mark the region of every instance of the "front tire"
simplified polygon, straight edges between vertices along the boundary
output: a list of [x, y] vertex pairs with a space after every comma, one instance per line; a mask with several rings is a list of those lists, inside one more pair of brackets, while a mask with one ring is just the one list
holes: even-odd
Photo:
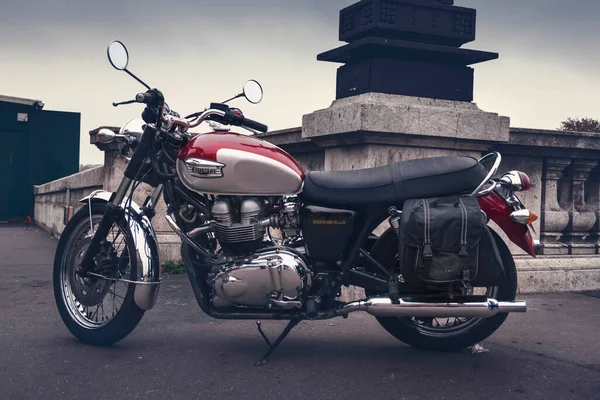
[[[376, 318], [382, 327], [399, 340], [414, 347], [422, 349], [448, 351], [459, 350], [471, 346], [484, 340], [493, 334], [503, 323], [507, 317], [508, 313], [500, 313], [488, 318], [452, 319], [451, 325], [442, 326], [435, 318], [381, 317]], [[492, 232], [502, 259], [506, 275], [505, 280], [498, 286], [491, 288], [487, 288], [487, 295], [499, 301], [513, 301], [516, 295], [517, 287], [517, 271], [512, 255], [504, 242], [496, 233]], [[398, 240], [394, 231], [390, 229], [384, 233], [380, 239], [373, 247], [372, 256], [383, 266], [390, 269], [397, 264], [397, 254]], [[367, 296], [382, 294], [367, 291]], [[441, 318], [449, 321], [451, 319]]]
[[[135, 285], [121, 281], [110, 281], [99, 278], [95, 279], [83, 279], [75, 274], [75, 270], [79, 264], [96, 228], [103, 216], [106, 208], [106, 203], [92, 203], [90, 214], [89, 204], [80, 209], [73, 217], [66, 227], [59, 241], [54, 261], [53, 276], [54, 295], [58, 310], [63, 321], [71, 333], [84, 343], [101, 346], [112, 344], [126, 337], [139, 323], [145, 312], [135, 305], [134, 296]], [[102, 275], [135, 281], [138, 275], [138, 261], [136, 256], [128, 256], [137, 254], [133, 240], [126, 221], [121, 220], [113, 224], [106, 240], [111, 244], [106, 246]]]

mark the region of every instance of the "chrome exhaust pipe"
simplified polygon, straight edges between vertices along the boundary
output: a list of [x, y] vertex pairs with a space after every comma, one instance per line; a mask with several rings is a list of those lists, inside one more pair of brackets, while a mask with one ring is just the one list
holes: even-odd
[[408, 299], [401, 299], [395, 305], [389, 297], [372, 297], [365, 300], [357, 301], [345, 304], [338, 311], [338, 315], [346, 315], [352, 312], [359, 311], [364, 311], [377, 317], [438, 317], [442, 318], [451, 317], [474, 317], [485, 318], [493, 316], [499, 313], [521, 312], [526, 312], [526, 301], [519, 301], [499, 302], [494, 299], [487, 299], [484, 301], [475, 302], [455, 303], [450, 302], [430, 303], [415, 301]]

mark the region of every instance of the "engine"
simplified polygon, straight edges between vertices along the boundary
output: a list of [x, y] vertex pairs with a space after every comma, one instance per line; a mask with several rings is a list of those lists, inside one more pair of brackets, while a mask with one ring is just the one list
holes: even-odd
[[212, 230], [223, 251], [223, 255], [230, 261], [213, 272], [210, 279], [214, 306], [220, 308], [236, 306], [288, 309], [302, 307], [305, 296], [311, 288], [311, 272], [299, 251], [286, 247], [273, 248], [273, 243], [264, 241], [267, 227], [282, 228], [282, 237], [291, 237], [299, 235], [298, 212], [297, 202], [293, 201], [284, 202], [280, 199], [276, 201], [252, 197], [218, 197], [211, 210], [213, 222]]
[[261, 220], [264, 216], [264, 204], [257, 198], [238, 198], [222, 197], [217, 199], [212, 208], [212, 215], [215, 222], [212, 225], [212, 230], [225, 255], [231, 256], [251, 254], [260, 248], [265, 235], [265, 228], [270, 225], [270, 220], [263, 221]]
[[265, 236], [266, 228], [280, 228], [284, 238], [293, 238], [300, 235], [300, 227], [298, 213], [298, 204], [294, 198], [285, 202], [280, 199], [275, 203], [272, 199], [266, 200], [254, 197], [218, 197], [211, 210], [213, 218], [212, 231], [226, 256], [242, 256], [252, 254], [262, 247]]

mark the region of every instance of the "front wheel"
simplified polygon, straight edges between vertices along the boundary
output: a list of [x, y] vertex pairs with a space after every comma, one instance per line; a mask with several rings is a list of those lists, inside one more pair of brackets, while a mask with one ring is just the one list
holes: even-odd
[[[414, 347], [435, 350], [457, 350], [471, 346], [484, 340], [494, 333], [502, 324], [507, 317], [508, 313], [500, 313], [488, 318], [439, 318], [407, 317], [378, 317], [377, 320], [385, 330], [401, 341]], [[474, 294], [483, 295], [501, 301], [513, 301], [516, 295], [517, 287], [517, 276], [516, 267], [512, 255], [504, 242], [496, 233], [492, 231], [493, 236], [501, 256], [506, 276], [504, 281], [497, 286], [485, 288], [474, 288]], [[398, 268], [397, 251], [397, 236], [393, 230], [388, 230], [373, 247], [372, 255], [380, 264], [389, 269]], [[368, 291], [367, 296], [380, 295], [382, 294]]]
[[91, 209], [86, 205], [76, 213], [66, 227], [59, 241], [55, 257], [53, 272], [53, 282], [55, 299], [61, 318], [71, 333], [83, 342], [94, 345], [109, 345], [121, 340], [135, 328], [145, 313], [135, 304], [134, 297], [135, 285], [121, 280], [136, 281], [138, 268], [137, 252], [126, 221], [122, 219], [114, 223], [106, 237], [99, 253], [95, 258], [98, 274], [111, 278], [111, 280], [92, 277], [82, 278], [75, 272], [105, 212], [106, 204], [92, 202]]

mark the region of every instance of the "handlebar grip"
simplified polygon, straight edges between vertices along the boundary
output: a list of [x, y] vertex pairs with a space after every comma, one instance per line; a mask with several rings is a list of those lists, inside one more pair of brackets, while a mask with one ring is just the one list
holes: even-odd
[[244, 118], [244, 120], [241, 125], [245, 126], [254, 130], [264, 133], [268, 132], [269, 129], [268, 126], [256, 121], [246, 118]]
[[155, 106], [159, 106], [164, 99], [161, 93], [157, 89], [153, 89], [143, 93], [138, 93], [135, 98], [137, 102], [146, 104], [153, 107]]
[[135, 99], [138, 103], [151, 104], [155, 98], [155, 94], [154, 96], [151, 92], [148, 92], [144, 93], [138, 93], [135, 98]]

